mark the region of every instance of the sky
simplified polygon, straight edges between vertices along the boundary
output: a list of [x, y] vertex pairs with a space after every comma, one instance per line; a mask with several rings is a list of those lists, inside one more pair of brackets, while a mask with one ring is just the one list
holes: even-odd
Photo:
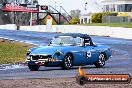
[[[102, 6], [100, 2], [102, 0], [38, 0], [39, 4], [42, 5], [52, 5], [50, 6], [57, 8], [55, 9], [60, 10], [60, 6], [61, 6], [66, 9], [66, 10], [68, 13], [72, 10], [80, 9], [82, 14], [90, 13], [94, 12], [98, 12], [102, 11]], [[86, 11], [85, 9], [85, 3], [87, 2], [86, 8], [88, 9]]]

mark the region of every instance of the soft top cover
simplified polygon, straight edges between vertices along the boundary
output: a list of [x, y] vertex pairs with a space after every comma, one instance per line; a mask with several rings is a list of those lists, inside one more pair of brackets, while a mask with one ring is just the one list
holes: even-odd
[[90, 36], [86, 34], [76, 33], [64, 33], [66, 34], [61, 34], [54, 37], [56, 38], [60, 36], [72, 36], [74, 38], [78, 37], [86, 39], [91, 37]]

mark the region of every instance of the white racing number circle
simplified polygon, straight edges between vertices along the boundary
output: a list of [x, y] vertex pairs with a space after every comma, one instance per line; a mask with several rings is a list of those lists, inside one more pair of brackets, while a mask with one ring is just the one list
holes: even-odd
[[91, 52], [89, 51], [87, 51], [87, 58], [91, 58]]

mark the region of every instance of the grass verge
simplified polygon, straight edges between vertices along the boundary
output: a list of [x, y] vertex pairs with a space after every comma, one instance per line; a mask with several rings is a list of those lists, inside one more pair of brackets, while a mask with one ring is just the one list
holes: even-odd
[[132, 23], [92, 23], [88, 24], [83, 24], [81, 25], [88, 26], [104, 26], [117, 27], [121, 27], [128, 28], [132, 28]]
[[12, 41], [1, 39], [0, 40], [0, 64], [6, 64], [20, 62], [26, 61], [25, 60], [26, 53], [28, 49], [34, 46], [34, 45], [27, 44], [18, 42]]

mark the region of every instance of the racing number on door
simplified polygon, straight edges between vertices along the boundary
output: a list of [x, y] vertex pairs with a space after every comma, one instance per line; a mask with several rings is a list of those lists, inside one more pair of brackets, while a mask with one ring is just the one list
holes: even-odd
[[87, 58], [91, 58], [91, 52], [89, 51], [87, 51], [86, 56]]

